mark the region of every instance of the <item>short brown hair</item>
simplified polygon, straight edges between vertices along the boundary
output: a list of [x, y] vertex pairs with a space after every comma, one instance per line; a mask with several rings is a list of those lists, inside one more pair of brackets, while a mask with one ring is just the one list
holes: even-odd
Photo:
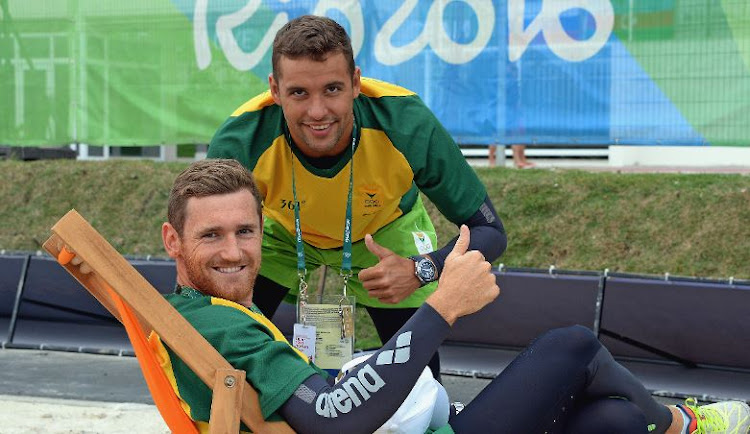
[[262, 211], [261, 196], [253, 177], [251, 173], [236, 160], [228, 159], [207, 159], [194, 162], [186, 169], [178, 175], [173, 184], [168, 201], [168, 220], [181, 237], [186, 218], [186, 210], [188, 199], [192, 197], [203, 197], [234, 193], [244, 189], [250, 191], [255, 199], [259, 218], [261, 218]]
[[274, 80], [278, 81], [280, 77], [279, 64], [282, 55], [291, 59], [307, 58], [321, 62], [325, 60], [329, 54], [340, 52], [346, 57], [350, 74], [354, 74], [355, 66], [351, 41], [344, 28], [335, 21], [326, 17], [310, 15], [304, 15], [288, 22], [278, 31], [273, 42], [272, 59], [272, 70]]

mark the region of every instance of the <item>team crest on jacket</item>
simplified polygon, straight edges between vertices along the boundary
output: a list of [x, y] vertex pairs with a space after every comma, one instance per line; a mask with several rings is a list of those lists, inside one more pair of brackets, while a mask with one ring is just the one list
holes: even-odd
[[434, 250], [431, 239], [426, 233], [421, 231], [412, 232], [417, 250], [419, 254], [428, 254]]
[[366, 211], [373, 211], [377, 208], [380, 208], [382, 205], [379, 189], [371, 187], [362, 187], [363, 206]]

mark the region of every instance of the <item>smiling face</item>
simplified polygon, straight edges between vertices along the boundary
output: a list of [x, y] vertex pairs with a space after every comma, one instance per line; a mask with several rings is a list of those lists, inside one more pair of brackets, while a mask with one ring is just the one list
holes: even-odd
[[346, 149], [350, 142], [353, 129], [353, 100], [360, 94], [360, 81], [361, 73], [358, 66], [351, 75], [346, 56], [340, 52], [332, 52], [321, 62], [306, 57], [294, 58], [283, 56], [279, 59], [278, 80], [274, 78], [273, 74], [269, 75], [269, 86], [275, 102], [282, 107], [293, 140], [302, 153], [313, 158], [338, 155]]
[[176, 261], [178, 284], [191, 287], [209, 295], [234, 301], [245, 306], [251, 306], [254, 285], [261, 262], [262, 219], [258, 214], [256, 201], [252, 193], [246, 188], [233, 193], [189, 198], [186, 205], [185, 220], [181, 236], [170, 223], [163, 223], [162, 236], [167, 253]]

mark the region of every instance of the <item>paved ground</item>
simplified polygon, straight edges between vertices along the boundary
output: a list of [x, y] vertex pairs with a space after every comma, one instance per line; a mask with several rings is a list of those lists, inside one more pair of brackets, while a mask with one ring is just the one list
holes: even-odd
[[[132, 357], [126, 357], [50, 351], [8, 349], [0, 349], [0, 395], [13, 396], [25, 396], [107, 402], [123, 402], [147, 404], [153, 403], [141, 374], [136, 359]], [[468, 403], [489, 382], [488, 380], [454, 376], [446, 376], [443, 381], [451, 399]]]
[[[129, 357], [46, 351], [11, 349], [0, 349], [0, 434], [51, 433], [67, 434], [116, 433], [164, 433], [168, 432], [155, 407], [140, 372], [136, 359]], [[442, 378], [451, 400], [469, 403], [490, 380], [446, 375]], [[674, 399], [658, 397], [659, 402], [676, 403]]]
[[[9, 349], [0, 349], [0, 434], [53, 433], [65, 434], [116, 433], [164, 433], [168, 432], [152, 401], [135, 358], [127, 357], [48, 351]], [[489, 380], [450, 376], [446, 376], [443, 381], [451, 399], [469, 403]]]

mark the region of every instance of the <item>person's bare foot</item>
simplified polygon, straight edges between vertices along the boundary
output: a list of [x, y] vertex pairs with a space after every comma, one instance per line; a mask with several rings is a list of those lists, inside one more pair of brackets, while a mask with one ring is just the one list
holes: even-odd
[[522, 169], [526, 169], [535, 167], [537, 166], [533, 163], [526, 161], [522, 161], [520, 162], [516, 162], [515, 165], [517, 168]]

